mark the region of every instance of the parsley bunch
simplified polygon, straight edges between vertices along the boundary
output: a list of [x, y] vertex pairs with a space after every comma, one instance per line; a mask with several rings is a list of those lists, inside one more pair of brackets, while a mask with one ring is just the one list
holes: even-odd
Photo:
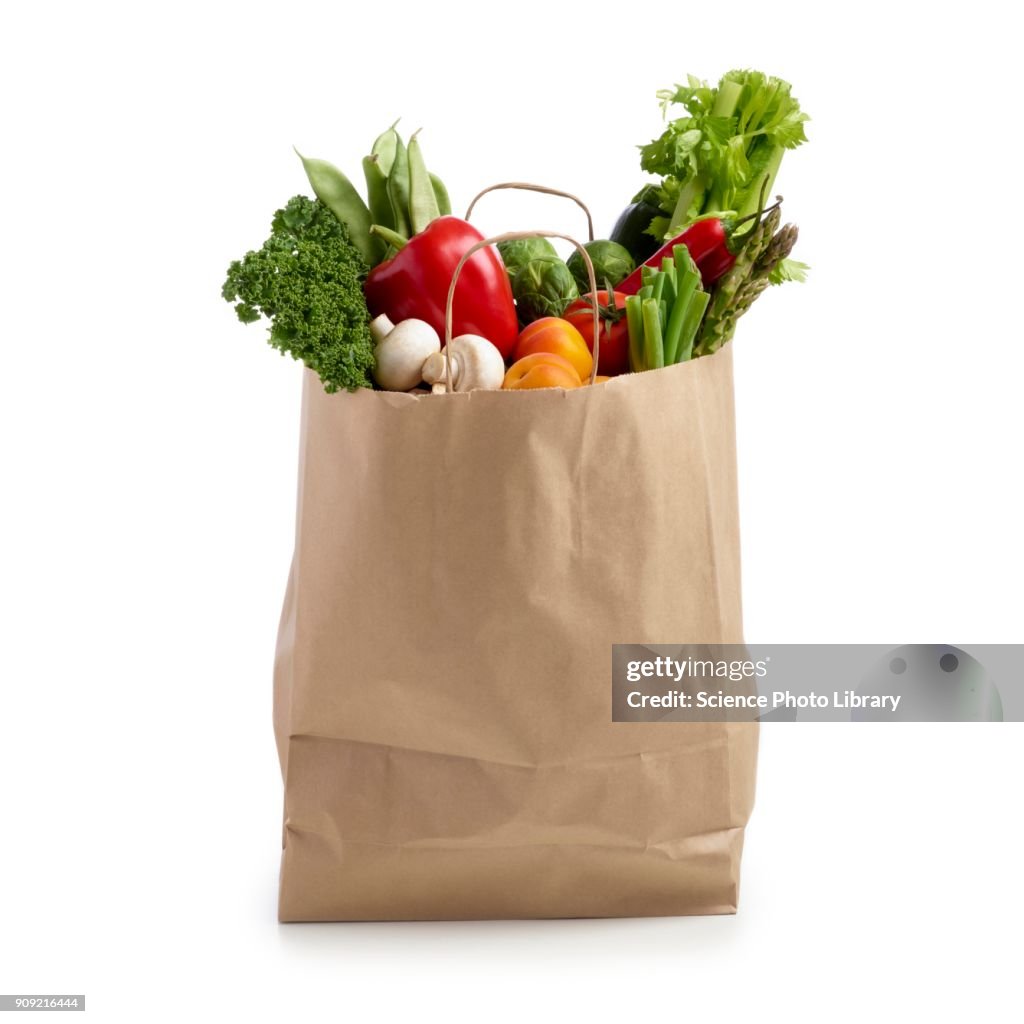
[[268, 343], [299, 360], [318, 374], [328, 392], [372, 386], [371, 374], [374, 364], [373, 344], [368, 327], [370, 317], [361, 287], [369, 268], [350, 240], [347, 230], [320, 201], [297, 195], [273, 216], [271, 234], [262, 247], [231, 264], [221, 293], [226, 301], [234, 302], [239, 321], [252, 323], [264, 316], [271, 321]]

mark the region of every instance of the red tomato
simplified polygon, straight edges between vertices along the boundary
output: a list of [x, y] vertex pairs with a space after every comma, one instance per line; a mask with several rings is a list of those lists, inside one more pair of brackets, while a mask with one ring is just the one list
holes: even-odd
[[[613, 291], [609, 303], [609, 291], [598, 291], [599, 314], [601, 325], [598, 374], [613, 376], [629, 371], [629, 340], [625, 309], [625, 294]], [[593, 304], [591, 295], [587, 294], [571, 303], [563, 314], [563, 318], [573, 324], [586, 340], [589, 349], [593, 352]]]

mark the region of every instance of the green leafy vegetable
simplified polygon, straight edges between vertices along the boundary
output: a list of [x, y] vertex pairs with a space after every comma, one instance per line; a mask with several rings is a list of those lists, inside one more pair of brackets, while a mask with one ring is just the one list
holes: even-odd
[[810, 269], [809, 265], [801, 261], [784, 258], [769, 272], [769, 282], [774, 285], [789, 282], [805, 282]]
[[699, 215], [732, 210], [739, 218], [756, 212], [761, 195], [771, 191], [784, 151], [806, 142], [804, 124], [808, 120], [786, 81], [752, 70], [728, 72], [714, 89], [690, 75], [687, 85], [658, 93], [666, 112], [673, 105], [681, 105], [688, 115], [670, 122], [661, 137], [641, 148], [641, 165], [646, 171], [663, 176], [658, 197], [665, 216], [652, 222], [649, 232], [657, 237], [672, 238]]
[[533, 259], [520, 269], [512, 280], [511, 284], [520, 323], [526, 325], [537, 319], [548, 316], [561, 317], [568, 305], [579, 297], [577, 286], [566, 264], [556, 256], [542, 256]]
[[221, 293], [226, 301], [236, 303], [235, 310], [242, 323], [253, 323], [265, 315], [271, 322], [268, 343], [300, 360], [319, 375], [327, 392], [373, 386], [370, 375], [374, 364], [373, 343], [368, 329], [369, 315], [361, 286], [369, 268], [350, 238], [347, 230], [322, 202], [297, 195], [273, 216], [271, 234], [260, 249], [231, 264]]
[[[621, 244], [608, 240], [595, 240], [585, 244], [585, 248], [592, 261], [598, 286], [615, 287], [635, 269], [635, 262], [629, 251]], [[566, 263], [580, 291], [586, 294], [590, 289], [588, 276], [581, 254], [576, 249]]]
[[510, 278], [514, 278], [521, 269], [534, 259], [544, 257], [558, 258], [556, 249], [548, 239], [540, 237], [530, 237], [498, 242], [497, 248]]

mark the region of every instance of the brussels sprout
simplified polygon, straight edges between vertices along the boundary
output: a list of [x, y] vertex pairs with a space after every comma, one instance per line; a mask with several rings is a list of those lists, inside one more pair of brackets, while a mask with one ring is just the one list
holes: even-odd
[[[585, 244], [585, 248], [593, 263], [598, 289], [609, 286], [613, 288], [624, 280], [635, 268], [635, 262], [627, 249], [618, 243], [607, 240], [596, 240]], [[577, 249], [566, 263], [581, 292], [586, 293], [591, 289], [582, 256]]]
[[529, 262], [518, 271], [512, 281], [512, 289], [520, 322], [524, 325], [542, 317], [551, 316], [560, 317], [568, 305], [579, 296], [578, 289], [566, 264], [556, 256], [542, 256]]
[[518, 271], [533, 259], [547, 257], [556, 257], [557, 253], [554, 247], [548, 239], [536, 237], [501, 242], [497, 244], [497, 248], [510, 278], [514, 278]]

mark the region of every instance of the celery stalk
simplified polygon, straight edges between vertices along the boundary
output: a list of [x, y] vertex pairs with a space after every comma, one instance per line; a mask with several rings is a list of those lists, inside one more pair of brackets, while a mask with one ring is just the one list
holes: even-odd
[[661, 317], [658, 300], [648, 299], [642, 301], [642, 309], [644, 344], [644, 359], [647, 369], [656, 369], [664, 366], [664, 355], [661, 322]]
[[695, 337], [705, 311], [710, 300], [710, 294], [702, 292], [696, 292], [689, 303], [684, 317], [680, 334], [680, 347], [677, 361], [681, 362], [691, 360]]
[[781, 146], [775, 145], [772, 149], [764, 169], [751, 183], [748, 189], [745, 201], [741, 204], [741, 208], [738, 212], [738, 217], [742, 218], [757, 212], [763, 189], [766, 203], [770, 203], [771, 190], [780, 167], [782, 158], [785, 151]]
[[[693, 178], [682, 187], [670, 221], [670, 226], [666, 238], [672, 238], [679, 234], [688, 221], [687, 214], [697, 196], [706, 190], [706, 185], [697, 178]], [[719, 85], [713, 106], [710, 112], [711, 116], [728, 118], [734, 116], [743, 90], [742, 84], [730, 79], [723, 79]], [[716, 212], [721, 208], [719, 198], [715, 191], [705, 197], [700, 209], [702, 213]]]
[[648, 368], [644, 365], [643, 350], [643, 341], [644, 331], [643, 327], [642, 306], [643, 299], [638, 295], [631, 295], [626, 298], [625, 304], [629, 341], [630, 369], [634, 372], [639, 372]]
[[684, 319], [692, 298], [700, 287], [700, 274], [685, 245], [674, 246], [673, 251], [677, 272], [678, 290], [668, 318], [664, 343], [666, 365], [672, 365], [679, 360]]
[[[661, 275], [664, 281], [663, 289], [661, 298], [670, 308], [674, 303], [677, 290], [677, 278], [674, 265], [670, 265], [668, 269], [663, 271]], [[666, 260], [666, 262], [671, 263], [671, 261]]]
[[[689, 222], [688, 213], [698, 196], [702, 196], [705, 190], [703, 185], [698, 178], [692, 178], [682, 187], [673, 212], [668, 229], [664, 237], [669, 240], [681, 233], [682, 226]], [[703, 209], [705, 205], [703, 201], [697, 209]]]

